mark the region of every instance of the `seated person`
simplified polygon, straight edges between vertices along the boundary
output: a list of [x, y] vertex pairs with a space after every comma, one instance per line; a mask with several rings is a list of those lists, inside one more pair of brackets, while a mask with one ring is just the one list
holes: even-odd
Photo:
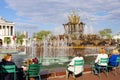
[[39, 62], [37, 58], [36, 57], [32, 59], [33, 64], [38, 64]]
[[[32, 59], [27, 59], [25, 62], [25, 66], [22, 66], [23, 70], [26, 71], [28, 70], [29, 64], [38, 64], [39, 62], [37, 58], [36, 57]], [[31, 76], [30, 80], [38, 80], [38, 77], [35, 78], [35, 77], [32, 78]], [[27, 75], [27, 74], [26, 73], [26, 75]]]
[[108, 55], [106, 54], [104, 49], [102, 47], [100, 50], [100, 53], [98, 54], [96, 59], [95, 60], [95, 65], [94, 74], [98, 74], [98, 67], [101, 68], [99, 67], [104, 67], [108, 65], [107, 63], [100, 64], [100, 59], [103, 58], [108, 58]]
[[29, 64], [38, 64], [39, 62], [39, 61], [36, 57], [32, 59], [28, 59], [24, 61], [24, 66], [22, 66], [22, 67], [25, 72], [28, 68]]
[[[5, 65], [15, 65], [16, 67], [16, 71], [18, 71], [16, 78], [17, 76], [17, 80], [23, 80], [23, 72], [22, 68], [17, 68], [16, 64], [12, 61], [12, 55], [10, 54], [6, 54], [0, 63], [0, 66]], [[7, 73], [6, 72], [4, 76], [3, 74], [3, 80], [14, 80], [13, 74]]]
[[24, 66], [22, 66], [23, 70], [25, 71], [29, 70], [28, 69], [29, 64], [31, 64], [33, 63], [32, 59], [28, 59], [24, 61]]
[[108, 64], [109, 66], [113, 66], [114, 67], [109, 67], [108, 69], [109, 71], [113, 69], [111, 68], [118, 66], [119, 64], [119, 62], [116, 62], [118, 56], [119, 57], [120, 57], [119, 53], [117, 49], [115, 49], [114, 48], [113, 53], [109, 58], [109, 63]]
[[[76, 57], [74, 57], [68, 65], [67, 71], [66, 71], [68, 76], [67, 76], [68, 78], [69, 74], [74, 72], [74, 61], [77, 60], [84, 60], [82, 56], [80, 56], [82, 55], [78, 53], [77, 55], [76, 53]], [[77, 66], [75, 70], [75, 73], [73, 74], [77, 75], [83, 72], [83, 68], [85, 67], [82, 66]]]

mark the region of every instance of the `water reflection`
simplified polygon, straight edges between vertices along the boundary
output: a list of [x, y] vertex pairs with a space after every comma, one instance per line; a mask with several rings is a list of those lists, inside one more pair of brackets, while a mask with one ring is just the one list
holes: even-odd
[[27, 56], [25, 55], [13, 54], [12, 53], [13, 57], [13, 60], [16, 64], [19, 68], [20, 67], [24, 64], [24, 60], [27, 59]]

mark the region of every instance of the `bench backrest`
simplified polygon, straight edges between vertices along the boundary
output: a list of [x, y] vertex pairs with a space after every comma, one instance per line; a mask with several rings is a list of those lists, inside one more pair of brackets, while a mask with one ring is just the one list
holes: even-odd
[[40, 63], [38, 64], [30, 64], [28, 68], [28, 72], [27, 70], [28, 74], [28, 76], [31, 77], [35, 77], [40, 75], [40, 71], [41, 67], [42, 64]]
[[4, 76], [5, 78], [4, 74], [6, 74], [13, 73], [14, 77], [14, 80], [16, 80], [16, 66], [14, 65], [2, 65], [1, 68], [2, 78], [2, 80]]

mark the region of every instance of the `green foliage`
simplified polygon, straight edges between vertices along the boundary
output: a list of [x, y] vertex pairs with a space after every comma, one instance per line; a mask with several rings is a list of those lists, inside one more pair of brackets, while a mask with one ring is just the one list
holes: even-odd
[[4, 43], [8, 44], [7, 45], [11, 43], [11, 41], [10, 37], [4, 37]]
[[23, 44], [23, 40], [25, 37], [25, 35], [24, 34], [20, 34], [17, 36], [16, 43], [17, 43], [21, 45]]
[[49, 31], [45, 31], [43, 30], [39, 32], [35, 34], [35, 32], [33, 36], [34, 38], [36, 35], [38, 40], [42, 40], [44, 35], [45, 37], [49, 35], [48, 34], [52, 33]]
[[112, 33], [111, 29], [105, 29], [100, 31], [99, 32], [99, 33], [102, 38], [111, 39], [112, 37], [111, 33]]

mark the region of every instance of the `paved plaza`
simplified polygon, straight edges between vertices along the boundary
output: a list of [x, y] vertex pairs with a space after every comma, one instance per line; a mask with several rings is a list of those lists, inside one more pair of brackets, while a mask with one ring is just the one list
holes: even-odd
[[[120, 71], [117, 71], [117, 75], [114, 75], [114, 71], [111, 71], [110, 73], [109, 71], [108, 78], [104, 72], [101, 73], [101, 77], [100, 78], [96, 75], [91, 74], [91, 72], [86, 73], [88, 72], [86, 72], [84, 75], [84, 80], [120, 80]], [[46, 79], [42, 79], [45, 80], [66, 80], [66, 76], [64, 75], [61, 76], [53, 77]], [[82, 76], [79, 76], [79, 78], [78, 76], [76, 80], [82, 80]], [[68, 80], [74, 80], [72, 76], [70, 76]]]

